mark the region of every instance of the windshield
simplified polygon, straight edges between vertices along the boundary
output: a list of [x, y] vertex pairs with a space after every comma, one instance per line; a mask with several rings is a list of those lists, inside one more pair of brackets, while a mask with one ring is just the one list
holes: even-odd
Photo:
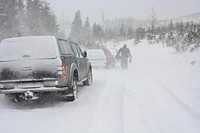
[[55, 40], [52, 38], [30, 37], [26, 37], [28, 38], [12, 39], [8, 39], [3, 41], [0, 45], [0, 61], [15, 60], [32, 59], [51, 58], [55, 58], [56, 56], [56, 50]]

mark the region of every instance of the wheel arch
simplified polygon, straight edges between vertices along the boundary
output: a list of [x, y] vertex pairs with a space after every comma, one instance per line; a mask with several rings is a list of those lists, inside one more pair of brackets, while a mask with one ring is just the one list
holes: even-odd
[[89, 70], [90, 71], [92, 72], [92, 65], [90, 63]]
[[78, 74], [78, 70], [76, 69], [75, 68], [72, 75], [74, 78], [74, 75], [77, 79], [78, 81], [79, 77]]

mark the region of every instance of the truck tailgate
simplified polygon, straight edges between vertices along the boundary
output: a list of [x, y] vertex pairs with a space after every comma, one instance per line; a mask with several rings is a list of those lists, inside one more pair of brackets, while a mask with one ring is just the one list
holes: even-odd
[[38, 80], [53, 79], [57, 78], [57, 60], [56, 58], [54, 59], [41, 59], [27, 60], [9, 61], [0, 62], [0, 82], [9, 81], [33, 81]]

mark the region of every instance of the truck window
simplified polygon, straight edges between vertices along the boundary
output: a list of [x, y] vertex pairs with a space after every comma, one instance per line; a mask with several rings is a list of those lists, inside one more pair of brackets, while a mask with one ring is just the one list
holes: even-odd
[[71, 43], [72, 49], [74, 52], [76, 57], [80, 57], [79, 53], [78, 52], [74, 43]]
[[79, 46], [77, 44], [75, 45], [78, 52], [81, 58], [83, 58], [83, 53]]
[[73, 52], [69, 42], [63, 40], [59, 40], [60, 48], [61, 54], [70, 54], [74, 55], [74, 52]]
[[0, 59], [1, 61], [16, 60], [32, 59], [51, 58], [56, 58], [57, 55], [56, 50], [56, 41], [54, 38], [42, 37], [24, 37], [22, 38], [12, 38], [4, 40], [0, 45]]

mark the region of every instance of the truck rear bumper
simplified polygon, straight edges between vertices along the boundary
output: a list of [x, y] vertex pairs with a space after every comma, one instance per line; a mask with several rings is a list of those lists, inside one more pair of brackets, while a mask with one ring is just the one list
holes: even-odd
[[21, 89], [23, 88], [19, 88], [4, 90], [0, 90], [0, 94], [4, 94], [15, 93], [24, 93], [28, 91], [33, 92], [45, 92], [60, 91], [64, 91], [68, 89], [68, 87], [59, 88], [55, 87], [44, 87], [40, 88], [29, 88], [23, 89], [25, 88]]

